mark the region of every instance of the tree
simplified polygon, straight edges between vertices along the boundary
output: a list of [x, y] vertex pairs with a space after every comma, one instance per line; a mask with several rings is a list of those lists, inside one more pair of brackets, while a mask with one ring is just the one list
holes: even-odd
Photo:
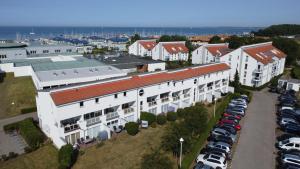
[[282, 24], [278, 25], [272, 25], [269, 27], [262, 29], [261, 29], [256, 32], [252, 32], [257, 36], [268, 36], [272, 37], [274, 36], [291, 35], [295, 35], [300, 34], [300, 25], [292, 24]]
[[73, 148], [74, 147], [70, 144], [65, 144], [67, 145], [62, 146], [59, 151], [58, 155], [59, 167], [60, 169], [64, 169], [71, 168], [71, 167], [76, 161], [78, 153], [78, 151], [74, 151]]
[[296, 60], [300, 58], [300, 46], [295, 40], [286, 38], [282, 38], [276, 37], [278, 38], [273, 38], [273, 45], [277, 48], [282, 51], [286, 54], [287, 54], [286, 61], [286, 65], [290, 66], [291, 65], [295, 64]]
[[165, 115], [163, 114], [161, 114], [157, 116], [157, 123], [160, 125], [162, 125], [166, 123], [167, 121], [167, 119]]
[[125, 124], [125, 128], [128, 134], [131, 135], [136, 135], [139, 131], [139, 125], [137, 123], [133, 122], [129, 122]]
[[239, 74], [237, 70], [236, 71], [234, 78], [234, 82], [233, 80], [232, 85], [234, 87], [236, 91], [239, 91], [240, 87]]
[[146, 112], [141, 112], [141, 114], [140, 119], [146, 121], [148, 121], [148, 124], [151, 125], [152, 123], [156, 121], [156, 116], [154, 114]]
[[131, 37], [130, 44], [132, 44], [138, 40], [142, 39], [141, 38], [139, 34], [135, 34], [135, 35]]
[[169, 157], [168, 157], [157, 150], [149, 154], [144, 155], [142, 159], [141, 169], [172, 169], [173, 167], [171, 160], [170, 161]]
[[189, 107], [185, 109], [186, 112], [184, 118], [184, 124], [187, 129], [191, 131], [192, 135], [199, 135], [207, 127], [208, 121], [208, 114], [206, 108], [202, 105], [199, 105], [195, 106]]
[[209, 43], [213, 44], [218, 43], [222, 43], [223, 42], [219, 36], [213, 36], [209, 41]]

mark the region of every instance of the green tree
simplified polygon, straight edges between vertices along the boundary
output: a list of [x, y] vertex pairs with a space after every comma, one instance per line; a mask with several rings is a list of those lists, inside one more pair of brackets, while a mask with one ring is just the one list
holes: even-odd
[[151, 125], [152, 123], [156, 121], [156, 116], [154, 114], [146, 112], [141, 112], [141, 114], [140, 119], [146, 121], [148, 121], [148, 124]]
[[208, 116], [207, 109], [202, 105], [199, 105], [195, 106], [189, 107], [185, 109], [186, 112], [184, 118], [184, 124], [187, 129], [191, 131], [192, 135], [199, 135], [207, 127], [208, 121]]
[[287, 54], [286, 61], [286, 65], [290, 66], [291, 65], [295, 64], [296, 60], [299, 59], [300, 55], [300, 46], [295, 40], [286, 38], [282, 38], [276, 37], [278, 38], [273, 38], [273, 45], [277, 48], [282, 51], [286, 54]]
[[222, 43], [223, 42], [221, 38], [218, 36], [213, 36], [209, 41], [209, 43], [213, 44], [218, 43]]
[[273, 37], [273, 36], [290, 35], [295, 35], [300, 34], [300, 25], [292, 24], [282, 24], [278, 25], [272, 25], [269, 27], [262, 29], [259, 30], [255, 32], [252, 32], [257, 36], [268, 36]]
[[77, 158], [78, 152], [77, 152], [73, 150], [73, 146], [71, 144], [67, 144], [63, 146], [62, 146], [59, 151], [58, 155], [59, 167], [60, 169], [64, 169], [71, 168], [71, 167], [75, 162]]
[[172, 169], [173, 167], [171, 160], [165, 155], [157, 150], [149, 154], [144, 155], [142, 159], [141, 169]]
[[234, 81], [232, 83], [232, 87], [234, 87], [236, 91], [239, 91], [240, 89], [240, 87], [239, 74], [237, 70], [236, 71], [234, 78]]
[[132, 44], [136, 41], [141, 39], [141, 38], [139, 34], [135, 34], [135, 35], [131, 37], [130, 42], [130, 44]]
[[133, 136], [137, 134], [139, 131], [139, 125], [137, 123], [133, 122], [129, 122], [125, 124], [125, 130], [126, 130], [128, 134]]

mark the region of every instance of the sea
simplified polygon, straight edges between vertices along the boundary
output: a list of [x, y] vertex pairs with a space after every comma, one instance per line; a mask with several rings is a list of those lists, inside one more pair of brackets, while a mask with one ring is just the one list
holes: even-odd
[[197, 35], [220, 34], [224, 34], [231, 35], [235, 34], [237, 35], [242, 34], [246, 34], [257, 30], [262, 28], [260, 27], [52, 27], [20, 26], [2, 26], [0, 29], [0, 39], [5, 40], [3, 39], [12, 40], [17, 40], [29, 38], [49, 38], [68, 35], [73, 36], [100, 36], [104, 38], [107, 38], [119, 35], [126, 35], [130, 36], [137, 33], [144, 37], [158, 35], [165, 35], [163, 34], [172, 35], [181, 35], [190, 36]]

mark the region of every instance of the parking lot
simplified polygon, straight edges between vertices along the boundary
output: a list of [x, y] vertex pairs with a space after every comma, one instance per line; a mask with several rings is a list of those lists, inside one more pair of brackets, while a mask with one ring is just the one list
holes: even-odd
[[251, 102], [248, 107], [247, 114], [242, 123], [243, 130], [240, 135], [239, 141], [237, 145], [236, 150], [234, 154], [231, 166], [232, 169], [275, 169], [275, 162], [276, 154], [275, 143], [276, 113], [275, 104], [277, 101], [277, 95], [269, 92], [265, 88], [265, 90], [257, 92], [253, 92], [253, 97]]

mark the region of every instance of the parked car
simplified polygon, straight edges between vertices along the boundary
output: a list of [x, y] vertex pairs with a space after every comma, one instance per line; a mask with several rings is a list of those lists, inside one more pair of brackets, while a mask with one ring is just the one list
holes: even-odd
[[216, 169], [226, 169], [227, 167], [227, 163], [225, 158], [221, 156], [218, 156], [214, 154], [202, 154], [198, 155], [198, 156], [196, 160], [197, 163], [203, 164], [211, 166]]
[[293, 138], [286, 139], [278, 142], [277, 147], [282, 150], [300, 150], [300, 137], [291, 137]]
[[202, 163], [197, 163], [194, 167], [193, 169], [214, 169], [212, 166], [206, 165]]
[[285, 124], [287, 125], [282, 126], [282, 130], [288, 133], [298, 134], [299, 136], [300, 132], [300, 125], [298, 124], [290, 123]]
[[241, 121], [239, 120], [234, 117], [227, 116], [229, 117], [223, 117], [219, 120], [230, 120], [235, 122], [238, 123]]
[[225, 130], [220, 128], [216, 128], [212, 130], [211, 135], [215, 136], [220, 135], [230, 137], [234, 143], [236, 140], [236, 135], [232, 134]]
[[208, 150], [209, 148], [218, 149], [222, 150], [229, 154], [231, 150], [231, 145], [224, 142], [218, 142], [210, 141], [207, 145]]
[[247, 95], [241, 95], [240, 97], [243, 99], [247, 101], [247, 103], [249, 103], [249, 99]]
[[230, 125], [236, 129], [237, 130], [241, 130], [241, 126], [237, 123], [231, 120], [221, 119], [223, 120], [220, 120], [218, 124], [221, 125], [226, 124]]
[[282, 117], [278, 120], [280, 121], [278, 122], [280, 126], [284, 126], [289, 123], [299, 124], [299, 123], [296, 119], [287, 117]]
[[233, 117], [238, 120], [241, 120], [241, 116], [236, 114], [233, 114], [225, 113], [224, 112], [223, 117]]
[[291, 164], [295, 165], [300, 167], [300, 156], [292, 154], [286, 153], [288, 154], [284, 154], [281, 158], [281, 163], [282, 165]]
[[218, 124], [214, 127], [217, 128], [223, 129], [227, 131], [232, 134], [236, 135], [237, 134], [237, 130], [233, 125], [224, 123], [225, 124], [220, 124], [222, 125]]
[[227, 159], [225, 160], [231, 160], [231, 154], [227, 153], [223, 150], [220, 149], [208, 148], [207, 147], [202, 149], [200, 154], [215, 154], [219, 156], [221, 156], [225, 158]]
[[243, 116], [245, 115], [245, 111], [240, 109], [235, 108], [231, 108], [229, 107], [224, 111], [227, 113], [232, 113], [237, 114]]
[[229, 144], [230, 145], [234, 144], [233, 143], [232, 139], [228, 136], [218, 135], [214, 135], [216, 136], [211, 136], [209, 137], [209, 141], [219, 142], [223, 142]]
[[299, 137], [295, 134], [293, 134], [285, 133], [277, 137], [277, 138], [278, 141], [282, 141], [290, 138], [297, 137]]

